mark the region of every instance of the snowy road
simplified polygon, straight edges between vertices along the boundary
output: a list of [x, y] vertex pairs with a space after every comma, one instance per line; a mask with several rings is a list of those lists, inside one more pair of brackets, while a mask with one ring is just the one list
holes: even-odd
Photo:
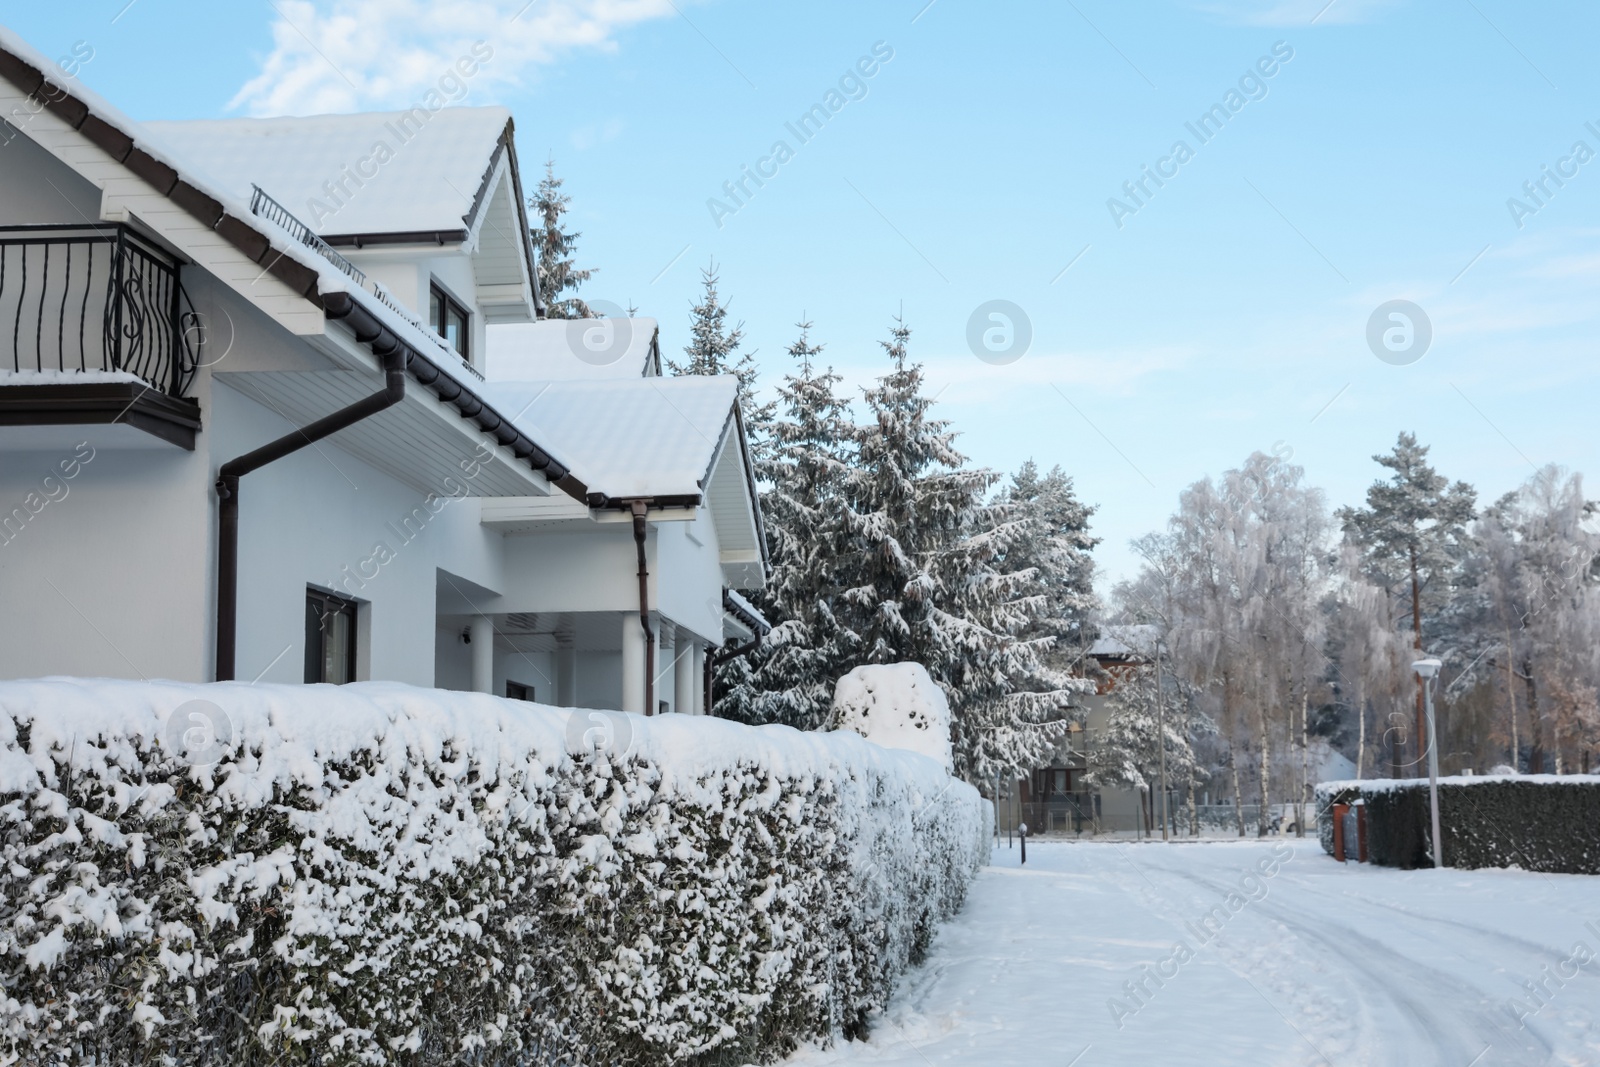
[[[1085, 1067], [1106, 1064], [1495, 1066], [1501, 1064], [1600, 1064], [1600, 878], [1507, 871], [1403, 871], [1335, 863], [1308, 839], [1283, 843], [1117, 844], [1034, 843], [1025, 868], [1003, 847], [977, 879], [964, 912], [942, 930], [926, 964], [909, 975], [869, 1043], [800, 1052], [789, 1065], [1003, 1066], [1016, 1064]], [[1544, 984], [1538, 1001], [1518, 980]]]

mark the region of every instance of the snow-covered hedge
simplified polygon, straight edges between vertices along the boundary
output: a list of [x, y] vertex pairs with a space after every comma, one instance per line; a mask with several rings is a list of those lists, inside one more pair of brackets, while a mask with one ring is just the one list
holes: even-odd
[[913, 661], [890, 664], [857, 666], [837, 680], [832, 708], [832, 723], [836, 728], [851, 730], [884, 747], [920, 753], [937, 761], [948, 772], [953, 774], [953, 751], [951, 739], [951, 715], [947, 698], [922, 665]]
[[53, 680], [0, 686], [0, 1063], [522, 1064], [564, 1053], [585, 1064], [658, 1064], [769, 1061], [803, 1039], [858, 1032], [963, 898], [971, 875], [987, 855], [987, 828], [978, 794], [924, 757], [885, 750], [848, 733], [813, 734], [699, 718], [580, 712], [388, 684], [294, 687]]
[[[1438, 780], [1443, 862], [1457, 868], [1512, 867], [1547, 872], [1600, 874], [1600, 775], [1497, 775], [1443, 777]], [[1332, 804], [1361, 799], [1366, 806], [1368, 857], [1375, 864], [1405, 868], [1431, 866], [1431, 821], [1428, 782], [1426, 778], [1325, 782], [1315, 787], [1322, 848], [1333, 854]]]

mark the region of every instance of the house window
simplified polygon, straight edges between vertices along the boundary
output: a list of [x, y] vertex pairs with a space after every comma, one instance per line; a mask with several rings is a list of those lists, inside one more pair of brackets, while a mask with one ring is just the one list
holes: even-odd
[[470, 314], [462, 304], [454, 299], [439, 284], [430, 285], [430, 325], [463, 360], [469, 359], [469, 334]]
[[506, 698], [532, 702], [536, 699], [534, 686], [509, 680], [506, 683]]
[[304, 679], [307, 684], [322, 682], [344, 684], [355, 680], [357, 607], [355, 601], [309, 588], [306, 602]]

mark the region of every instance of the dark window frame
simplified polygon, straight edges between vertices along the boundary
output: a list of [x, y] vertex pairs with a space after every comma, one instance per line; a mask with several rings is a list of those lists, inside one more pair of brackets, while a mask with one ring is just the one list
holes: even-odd
[[[449, 344], [447, 328], [449, 317], [453, 313], [460, 318], [460, 345], [453, 349], [465, 361], [471, 362], [471, 343], [472, 311], [447, 288], [435, 280], [430, 280], [429, 311], [430, 327]], [[436, 305], [439, 311], [435, 315]]]
[[508, 679], [506, 683], [506, 698], [531, 702], [535, 702], [536, 696], [535, 686]]
[[[358, 680], [357, 652], [358, 645], [359, 606], [357, 601], [313, 587], [306, 587], [306, 624], [304, 666], [304, 679], [306, 684], [329, 682], [333, 684], [345, 684]], [[348, 620], [345, 639], [345, 661], [348, 665], [347, 678], [339, 679], [327, 677], [329, 622], [333, 617], [342, 617]], [[313, 615], [317, 623], [313, 629]]]

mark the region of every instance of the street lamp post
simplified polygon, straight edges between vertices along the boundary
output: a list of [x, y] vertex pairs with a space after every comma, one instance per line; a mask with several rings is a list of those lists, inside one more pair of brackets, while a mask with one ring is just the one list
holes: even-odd
[[1435, 868], [1442, 867], [1442, 848], [1437, 786], [1438, 772], [1437, 740], [1433, 696], [1433, 685], [1442, 665], [1438, 658], [1426, 658], [1412, 663], [1412, 669], [1423, 683], [1425, 698], [1429, 777], [1430, 808], [1432, 839], [1432, 857]]
[[1166, 752], [1160, 644], [1160, 639], [1158, 635], [1155, 644], [1156, 686], [1156, 696], [1158, 715], [1159, 772], [1161, 794], [1162, 838], [1164, 842], [1169, 841], [1168, 822], [1168, 790], [1166, 760]]

